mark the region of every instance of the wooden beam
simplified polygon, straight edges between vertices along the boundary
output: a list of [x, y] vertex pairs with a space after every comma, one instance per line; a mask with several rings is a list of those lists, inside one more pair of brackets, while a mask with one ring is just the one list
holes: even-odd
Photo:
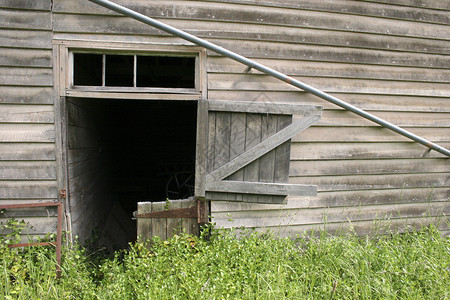
[[207, 182], [206, 187], [208, 191], [219, 192], [228, 192], [250, 194], [258, 194], [275, 195], [288, 196], [286, 195], [295, 196], [317, 196], [317, 186], [308, 185], [290, 184], [268, 183], [256, 182], [234, 181], [229, 181], [225, 180], [223, 181]]
[[303, 114], [320, 111], [322, 110], [322, 106], [300, 105], [296, 104], [280, 103], [256, 103], [242, 102], [232, 101], [234, 102], [226, 101], [219, 101], [209, 100], [209, 110], [212, 111], [237, 112], [254, 113], [277, 114], [296, 115]]

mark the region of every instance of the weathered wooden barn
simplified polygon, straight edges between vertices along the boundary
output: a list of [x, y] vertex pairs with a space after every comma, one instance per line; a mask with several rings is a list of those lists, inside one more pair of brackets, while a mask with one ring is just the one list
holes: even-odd
[[[121, 245], [136, 238], [136, 222], [132, 215], [140, 202], [154, 202], [153, 210], [164, 210], [160, 201], [196, 196], [206, 201], [205, 211], [219, 227], [242, 227], [270, 230], [281, 235], [295, 235], [309, 229], [326, 226], [331, 231], [351, 225], [361, 234], [369, 233], [376, 220], [388, 220], [389, 224], [411, 225], [437, 221], [444, 235], [449, 233], [450, 162], [448, 157], [315, 96], [229, 58], [85, 0], [0, 0], [0, 205], [63, 201], [65, 229], [85, 240], [95, 231]], [[446, 0], [382, 0], [374, 1], [332, 0], [225, 0], [169, 1], [115, 0], [116, 3], [216, 44], [295, 78], [448, 149], [450, 144], [450, 2]], [[56, 208], [5, 209], [0, 218], [21, 217], [34, 226], [28, 233], [37, 236], [56, 229]], [[166, 222], [166, 233], [151, 225], [151, 219], [142, 219], [142, 230], [161, 235], [170, 234], [178, 219], [160, 217], [156, 223]], [[191, 212], [179, 201], [169, 204], [185, 217]], [[192, 226], [196, 220], [184, 218], [183, 225]], [[153, 209], [150, 203], [139, 215]]]

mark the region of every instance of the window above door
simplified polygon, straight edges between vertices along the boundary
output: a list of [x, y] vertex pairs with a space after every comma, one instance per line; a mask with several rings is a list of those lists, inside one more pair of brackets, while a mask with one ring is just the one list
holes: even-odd
[[98, 43], [78, 41], [59, 41], [59, 84], [60, 96], [95, 98], [159, 99], [178, 100], [197, 100], [206, 98], [206, 73], [205, 69], [206, 51], [200, 47], [183, 45], [108, 43]]

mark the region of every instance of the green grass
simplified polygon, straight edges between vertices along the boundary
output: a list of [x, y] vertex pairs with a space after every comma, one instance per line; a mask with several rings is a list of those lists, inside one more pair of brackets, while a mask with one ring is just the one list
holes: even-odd
[[350, 234], [339, 236], [330, 236], [323, 232], [314, 237], [293, 239], [280, 239], [251, 232], [237, 239], [233, 232], [214, 230], [210, 240], [185, 235], [175, 236], [167, 241], [154, 240], [150, 250], [140, 243], [130, 245], [129, 249], [117, 252], [110, 258], [98, 252], [90, 253], [79, 247], [63, 251], [62, 279], [56, 280], [54, 250], [50, 247], [37, 247], [26, 249], [9, 249], [4, 246], [0, 248], [1, 265], [0, 292], [7, 299], [226, 299], [429, 299], [450, 299], [450, 239], [442, 237], [435, 227], [431, 226], [403, 234], [380, 235], [369, 237], [360, 237]]

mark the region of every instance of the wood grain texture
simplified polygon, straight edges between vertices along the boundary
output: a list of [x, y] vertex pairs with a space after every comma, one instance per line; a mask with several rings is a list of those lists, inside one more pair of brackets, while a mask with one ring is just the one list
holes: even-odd
[[52, 6], [52, 1], [50, 0], [0, 0], [0, 7], [7, 8], [11, 8], [27, 10], [39, 10], [50, 11]]
[[[296, 10], [280, 8], [274, 8], [268, 9], [262, 6], [256, 5], [251, 6], [221, 3], [190, 2], [187, 7], [175, 2], [166, 1], [166, 2], [150, 6], [144, 6], [139, 3], [123, 3], [128, 7], [151, 17], [174, 18], [199, 20], [210, 20], [228, 22], [258, 24], [286, 25], [307, 28], [323, 28], [337, 30], [368, 33], [387, 34], [393, 34], [402, 36], [418, 36], [431, 38], [445, 35], [445, 25], [435, 24], [429, 24], [422, 22], [409, 22], [403, 19], [399, 20], [386, 19], [357, 15], [352, 16], [353, 22], [349, 23], [347, 15], [303, 10], [300, 9]], [[61, 3], [60, 11], [74, 11], [88, 13], [99, 8], [94, 6], [74, 7], [69, 1]], [[129, 25], [117, 27], [121, 31], [131, 29]], [[104, 16], [105, 23], [111, 23], [108, 19], [111, 16]], [[221, 14], [217, 12], [226, 10], [227, 14]], [[133, 24], [137, 31], [140, 25]], [[399, 26], [399, 24], [407, 24], [410, 26]], [[111, 13], [101, 8], [102, 12]]]
[[[426, 148], [419, 144], [411, 142], [378, 142], [374, 143], [366, 142], [349, 143], [345, 142], [341, 142], [335, 143], [332, 142], [328, 143], [293, 143], [292, 146], [291, 158], [294, 160], [333, 160], [356, 159], [369, 159], [373, 160], [382, 159], [412, 159], [410, 158], [420, 159], [425, 154]], [[443, 158], [443, 155], [435, 151], [431, 151], [426, 157], [438, 157]], [[448, 142], [440, 143], [440, 145], [448, 149], [450, 145]]]
[[420, 217], [447, 214], [450, 212], [450, 206], [445, 202], [433, 202], [428, 204], [415, 203], [392, 205], [383, 205], [359, 207], [319, 209], [296, 210], [298, 209], [288, 210], [256, 211], [236, 211], [231, 213], [231, 217], [225, 218], [224, 213], [216, 213], [215, 221], [218, 227], [230, 227], [229, 218], [233, 219], [232, 226], [239, 227], [239, 226], [250, 227], [265, 227], [286, 226], [310, 224], [323, 224], [324, 221], [332, 223], [344, 223], [350, 221], [374, 221], [378, 219], [416, 218]]
[[[363, 142], [409, 142], [410, 140], [385, 128], [377, 127], [312, 127], [293, 137], [294, 142]], [[437, 127], [433, 128], [426, 128], [416, 127], [414, 128], [408, 128], [408, 130], [417, 135], [437, 143], [448, 143], [450, 139], [447, 127], [441, 128]]]
[[14, 86], [1, 86], [0, 103], [6, 103], [29, 104], [53, 104], [52, 91], [53, 93], [52, 87]]
[[0, 191], [1, 189], [0, 198], [1, 200], [24, 199], [57, 199], [57, 187], [55, 181], [0, 181]]
[[[39, 235], [43, 236], [49, 233], [56, 233], [57, 223], [57, 217], [28, 217], [26, 218], [22, 218], [27, 224], [27, 229], [24, 230], [24, 235], [23, 242], [29, 242], [25, 235], [29, 235], [31, 237]], [[3, 222], [7, 220], [6, 218], [0, 218], [0, 222]], [[7, 233], [7, 231], [1, 230], [0, 234]]]
[[0, 108], [1, 112], [0, 117], [0, 123], [41, 123], [54, 124], [54, 110], [53, 106], [49, 105], [35, 105], [31, 106], [25, 105], [12, 105], [0, 104]]
[[53, 84], [53, 74], [52, 69], [46, 68], [36, 68], [4, 67], [0, 67], [0, 85], [19, 86], [34, 86], [51, 87]]
[[55, 146], [51, 143], [41, 143], [43, 144], [35, 143], [0, 143], [0, 161], [55, 161]]
[[368, 175], [362, 176], [358, 175], [336, 176], [320, 176], [290, 177], [290, 183], [316, 185], [318, 186], [318, 191], [351, 191], [379, 189], [417, 188], [432, 188], [449, 187], [450, 179], [449, 173], [423, 173], [421, 174], [398, 174]]
[[[450, 106], [446, 97], [442, 97], [429, 95], [422, 96], [416, 95], [393, 95], [387, 94], [383, 95], [369, 94], [359, 94], [354, 91], [349, 93], [330, 93], [334, 96], [342, 100], [365, 110], [378, 111], [418, 112], [450, 112]], [[209, 94], [212, 99], [220, 99], [224, 101], [266, 102], [273, 103], [300, 103], [304, 105], [319, 105], [323, 106], [325, 110], [330, 109], [340, 109], [339, 107], [315, 96], [301, 91], [302, 90], [292, 91], [282, 91], [260, 90], [254, 91], [232, 90], [209, 90]]]
[[50, 50], [44, 49], [45, 50], [37, 49], [28, 49], [6, 48], [0, 48], [0, 65], [5, 66], [28, 67], [46, 67], [50, 68], [52, 65], [52, 54]]
[[[395, 7], [388, 5], [382, 4], [383, 1], [376, 1], [379, 3], [370, 3], [374, 1], [367, 1], [363, 4], [356, 1], [347, 1], [343, 0], [339, 1], [334, 0], [316, 1], [312, 0], [299, 2], [294, 0], [276, 1], [246, 0], [222, 0], [219, 2], [252, 5], [258, 5], [270, 7], [291, 8], [296, 9], [317, 11], [338, 13], [354, 15], [361, 15], [392, 19], [397, 19], [417, 21], [422, 22], [448, 24], [449, 16], [443, 11], [430, 11], [423, 8], [445, 8], [450, 9], [450, 5], [444, 5], [444, 1], [421, 1], [421, 5], [417, 5], [414, 9], [410, 7]], [[391, 4], [399, 4], [399, 1], [396, 1]], [[205, 2], [213, 0], [202, 0]]]
[[[139, 240], [143, 242], [145, 242], [153, 237], [152, 224], [152, 219], [150, 218], [138, 218], [137, 223], [137, 235]], [[137, 214], [142, 214], [152, 212], [152, 203], [150, 202], [139, 202], [137, 206]]]
[[6, 47], [16, 48], [37, 49], [52, 49], [52, 32], [46, 31], [23, 30], [11, 29], [0, 29], [0, 42], [1, 46]]
[[0, 161], [0, 180], [56, 180], [56, 165], [54, 161], [21, 162], [17, 161]]
[[[413, 67], [389, 66], [382, 66], [352, 63], [332, 63], [320, 61], [294, 60], [285, 58], [281, 59], [257, 58], [255, 61], [286, 74], [290, 76], [309, 76], [331, 78], [368, 79], [379, 79], [399, 81], [428, 82], [441, 82], [448, 83], [448, 78], [450, 75], [450, 71], [446, 69], [421, 68]], [[218, 73], [245, 74], [245, 69], [242, 64], [225, 57], [219, 56], [209, 56], [207, 68], [209, 73]], [[252, 69], [249, 74], [262, 74], [262, 72]]]
[[[449, 42], [450, 36], [448, 28], [450, 4], [445, 0], [354, 1], [350, 0], [299, 1], [239, 0], [169, 1], [147, 4], [140, 0], [116, 0], [121, 4], [209, 40], [286, 73], [408, 129], [415, 133], [449, 148], [450, 78]], [[284, 204], [212, 202], [214, 217], [225, 226], [229, 226], [227, 211], [239, 214], [233, 225], [266, 226], [281, 235], [292, 229], [293, 234], [321, 224], [328, 212], [327, 220], [335, 230], [348, 225], [347, 216], [359, 231], [368, 233], [373, 219], [378, 215], [400, 212], [406, 223], [417, 224], [424, 213], [439, 214], [448, 210], [449, 172], [447, 160], [433, 150], [425, 160], [421, 158], [426, 149], [400, 136], [344, 111], [333, 105], [252, 70], [247, 74], [243, 65], [209, 52], [207, 65], [209, 98], [214, 100], [324, 105], [323, 120], [292, 138], [292, 148], [285, 144], [275, 151], [275, 176], [287, 180], [287, 174], [277, 171], [277, 166], [289, 163], [284, 157], [291, 156], [290, 183], [317, 184], [319, 189], [318, 197], [292, 197]], [[0, 10], [0, 66], [0, 103], [7, 104], [0, 116], [0, 166], [9, 177], [44, 176], [44, 170], [53, 163], [54, 150], [48, 147], [55, 139], [51, 124], [53, 119], [44, 106], [52, 103], [52, 75], [48, 56], [50, 29], [54, 26], [54, 38], [65, 40], [106, 41], [140, 43], [187, 44], [182, 40], [88, 2], [62, 0], [53, 2], [54, 22], [52, 26], [49, 0], [29, 1], [0, 0], [0, 7], [17, 8]], [[73, 148], [69, 158], [74, 175], [87, 174], [90, 164], [98, 158], [99, 142], [92, 136], [97, 124], [83, 121], [84, 114], [71, 114], [70, 144]], [[246, 138], [239, 126], [231, 126], [230, 131], [221, 131], [220, 127], [227, 122], [214, 115], [209, 140], [223, 140], [228, 134], [232, 139], [210, 153], [208, 168], [213, 169], [216, 155], [228, 161], [245, 150]], [[32, 191], [45, 198], [52, 180], [31, 182], [3, 181], [0, 185], [8, 194], [7, 199], [29, 198]], [[81, 180], [80, 176], [74, 176], [74, 192], [92, 189], [93, 174], [99, 174], [100, 162], [91, 165], [92, 174]], [[272, 166], [263, 159], [258, 162], [258, 180], [272, 172]], [[91, 213], [83, 215], [80, 208], [76, 222], [90, 224]], [[237, 195], [217, 193], [212, 197], [221, 200], [235, 200]], [[228, 178], [241, 181], [248, 170], [241, 170]], [[28, 188], [27, 194], [17, 188], [23, 183]], [[43, 191], [29, 187], [43, 183]], [[30, 143], [36, 143], [37, 151], [32, 153]], [[231, 125], [238, 119], [231, 113]], [[82, 207], [84, 199], [74, 197]], [[435, 202], [429, 211], [428, 201]], [[13, 106], [18, 103], [35, 105]], [[27, 166], [27, 171], [16, 171]]]
[[12, 10], [2, 9], [0, 11], [0, 27], [7, 28], [17, 29], [50, 30], [52, 29], [52, 20], [51, 22], [52, 14], [49, 12], [28, 11], [22, 10], [18, 10], [10, 9]]
[[[332, 78], [306, 77], [293, 76], [295, 79], [322, 90], [327, 93], [349, 93], [382, 94], [421, 96], [449, 97], [449, 83], [416, 83], [412, 84], [408, 82], [375, 80], [351, 79]], [[298, 91], [299, 89], [294, 86], [284, 83], [276, 79], [266, 75], [247, 75], [221, 74], [211, 74], [208, 87], [213, 90], [251, 90], [255, 91], [259, 90], [280, 91]]]
[[53, 124], [35, 124], [31, 125], [23, 124], [0, 124], [0, 141], [5, 142], [39, 142], [37, 143], [45, 142], [55, 142], [55, 130]]
[[388, 159], [366, 160], [331, 160], [309, 161], [291, 161], [290, 176], [303, 176], [306, 174], [313, 176], [324, 175], [355, 175], [378, 174], [404, 174], [427, 173], [435, 172], [438, 173], [450, 173], [450, 165], [446, 158], [437, 159], [428, 158], [426, 159]]
[[241, 211], [256, 210], [260, 211], [265, 210], [269, 211], [287, 209], [317, 209], [321, 208], [324, 209], [332, 207], [362, 207], [370, 205], [416, 203], [432, 202], [436, 201], [440, 202], [448, 200], [450, 196], [450, 191], [444, 187], [439, 188], [409, 188], [378, 190], [374, 189], [370, 190], [350, 191], [338, 191], [322, 192], [318, 193], [317, 197], [288, 197], [286, 203], [280, 205], [253, 203], [215, 201], [211, 203], [211, 208], [212, 212], [224, 212]]

